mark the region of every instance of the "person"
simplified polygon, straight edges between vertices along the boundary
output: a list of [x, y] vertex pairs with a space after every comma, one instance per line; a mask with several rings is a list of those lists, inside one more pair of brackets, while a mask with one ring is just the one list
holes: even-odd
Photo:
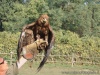
[[[0, 75], [18, 75], [18, 69], [20, 69], [22, 65], [24, 65], [25, 62], [30, 59], [34, 57], [34, 54], [36, 54], [40, 51], [37, 50], [39, 46], [40, 50], [41, 49], [45, 46], [43, 44], [47, 45], [46, 44], [46, 42], [44, 40], [40, 39], [41, 40], [36, 40], [35, 42], [31, 44], [26, 47], [26, 46], [22, 48], [24, 48], [22, 58], [21, 56], [20, 60], [15, 63], [14, 63], [10, 66], [9, 67], [7, 62], [5, 62], [7, 61], [2, 58], [0, 58]], [[33, 53], [32, 54], [32, 52], [33, 52]]]
[[0, 75], [17, 75], [18, 73], [18, 68], [17, 63], [15, 63], [10, 66], [9, 67], [7, 61], [2, 58], [0, 58]]
[[2, 58], [0, 58], [0, 75], [5, 75], [8, 69], [8, 65], [6, 61]]

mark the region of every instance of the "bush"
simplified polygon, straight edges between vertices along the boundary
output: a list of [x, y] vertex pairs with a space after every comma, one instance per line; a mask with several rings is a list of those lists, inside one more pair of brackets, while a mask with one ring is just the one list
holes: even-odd
[[[87, 36], [80, 38], [77, 34], [70, 31], [66, 31], [60, 30], [56, 32], [55, 30], [55, 33], [56, 41], [54, 46], [52, 50], [51, 49], [51, 54], [54, 55], [72, 55], [72, 53], [77, 54], [75, 55], [79, 54], [81, 57], [100, 57], [100, 38], [96, 37], [91, 37]], [[16, 50], [19, 37], [20, 33], [20, 32], [15, 33], [7, 32], [0, 32], [0, 53], [10, 53], [11, 51], [15, 53], [16, 53]], [[99, 59], [96, 59], [92, 58], [91, 60], [94, 62], [100, 62]], [[6, 59], [10, 58], [10, 56], [6, 56], [5, 54], [5, 58], [8, 58]], [[58, 60], [56, 59], [61, 59], [61, 57], [59, 57], [54, 59]], [[15, 55], [14, 58], [16, 57]], [[63, 59], [64, 60], [67, 58]]]
[[8, 53], [12, 51], [12, 52], [16, 52], [17, 45], [19, 36], [19, 33], [14, 33], [8, 32], [4, 31], [6, 32], [0, 32], [0, 52], [3, 53], [1, 52], [6, 53], [7, 52]]

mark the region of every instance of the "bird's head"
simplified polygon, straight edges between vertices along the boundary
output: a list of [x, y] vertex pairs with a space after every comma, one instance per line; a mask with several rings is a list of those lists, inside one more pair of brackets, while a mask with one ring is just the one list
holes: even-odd
[[49, 18], [47, 14], [44, 14], [40, 16], [38, 20], [39, 25], [46, 26], [49, 24]]

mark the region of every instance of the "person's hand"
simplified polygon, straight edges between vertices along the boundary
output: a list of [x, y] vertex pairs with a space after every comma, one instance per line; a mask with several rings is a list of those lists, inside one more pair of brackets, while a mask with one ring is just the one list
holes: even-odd
[[46, 47], [46, 43], [48, 42], [44, 41], [46, 40], [41, 39], [37, 40], [33, 43], [23, 47], [22, 54], [23, 55], [25, 59], [33, 59], [39, 52], [40, 51], [41, 51]]
[[2, 58], [0, 58], [0, 75], [5, 75], [8, 69], [8, 65], [6, 61]]

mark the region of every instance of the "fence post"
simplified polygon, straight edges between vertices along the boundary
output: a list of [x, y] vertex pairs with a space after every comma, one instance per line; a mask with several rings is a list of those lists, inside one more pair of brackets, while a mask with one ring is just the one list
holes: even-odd
[[13, 52], [10, 52], [10, 65], [12, 65], [12, 62]]
[[51, 60], [54, 64], [54, 60], [51, 54], [50, 53]]
[[73, 52], [72, 54], [72, 58], [71, 63], [72, 61], [72, 68], [74, 66], [75, 60], [74, 61], [75, 56]]

